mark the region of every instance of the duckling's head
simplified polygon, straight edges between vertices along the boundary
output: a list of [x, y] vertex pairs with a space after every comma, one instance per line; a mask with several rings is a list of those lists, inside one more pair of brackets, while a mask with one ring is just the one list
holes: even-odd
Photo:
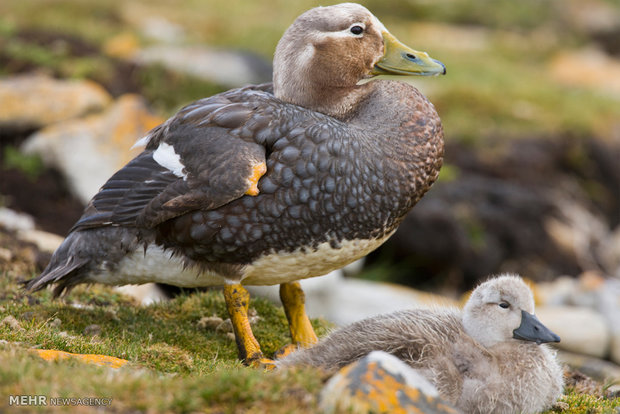
[[352, 93], [360, 80], [380, 74], [409, 75], [432, 75], [445, 73], [445, 66], [440, 62], [430, 58], [426, 53], [413, 50], [399, 42], [372, 13], [362, 6], [354, 3], [345, 3], [332, 6], [314, 8], [300, 15], [286, 31], [277, 46], [274, 58], [274, 93], [279, 99], [334, 116], [341, 116], [360, 98]]
[[541, 323], [534, 314], [534, 301], [532, 292], [519, 276], [511, 275], [504, 275], [489, 280], [477, 287], [464, 307], [463, 324], [466, 332], [484, 346], [489, 347], [498, 343], [513, 341], [532, 341], [538, 344], [546, 342], [559, 342], [560, 338]]

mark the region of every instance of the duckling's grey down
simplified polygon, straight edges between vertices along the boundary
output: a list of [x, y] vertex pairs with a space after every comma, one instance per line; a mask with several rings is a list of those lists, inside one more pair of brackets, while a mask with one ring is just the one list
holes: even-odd
[[406, 310], [362, 320], [336, 331], [312, 348], [298, 351], [278, 362], [279, 366], [303, 365], [320, 366], [330, 370], [335, 370], [352, 362], [375, 350], [383, 350], [400, 358], [416, 369], [436, 386], [441, 396], [466, 413], [534, 413], [550, 407], [561, 394], [563, 386], [563, 374], [552, 350], [541, 342], [559, 342], [559, 337], [546, 328], [534, 315], [534, 301], [531, 291], [519, 276], [504, 275], [487, 281], [474, 290], [463, 311], [454, 308]]

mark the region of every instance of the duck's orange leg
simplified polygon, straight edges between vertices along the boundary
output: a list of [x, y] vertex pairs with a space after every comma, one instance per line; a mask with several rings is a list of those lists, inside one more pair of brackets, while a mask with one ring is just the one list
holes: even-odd
[[248, 291], [239, 284], [233, 284], [224, 286], [224, 296], [230, 318], [232, 323], [239, 354], [239, 358], [247, 365], [258, 367], [273, 368], [273, 361], [264, 357], [259, 344], [253, 334], [248, 317], [249, 302], [250, 296]]
[[286, 355], [300, 347], [308, 347], [316, 343], [318, 340], [305, 310], [305, 296], [303, 291], [299, 282], [288, 282], [280, 285], [280, 296], [289, 325], [292, 340], [292, 344], [283, 348], [277, 352], [276, 357], [281, 357]]

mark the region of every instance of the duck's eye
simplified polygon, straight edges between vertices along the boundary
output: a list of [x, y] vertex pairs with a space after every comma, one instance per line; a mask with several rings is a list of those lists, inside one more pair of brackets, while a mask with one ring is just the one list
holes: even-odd
[[499, 306], [502, 308], [506, 309], [510, 307], [510, 305], [506, 302], [501, 302], [500, 301]]
[[355, 25], [350, 28], [350, 32], [355, 35], [359, 35], [363, 33], [364, 29], [363, 27], [358, 25]]

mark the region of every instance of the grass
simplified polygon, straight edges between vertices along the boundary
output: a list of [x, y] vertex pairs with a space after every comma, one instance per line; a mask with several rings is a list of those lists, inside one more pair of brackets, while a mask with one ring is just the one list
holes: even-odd
[[[65, 301], [52, 300], [49, 290], [27, 295], [16, 282], [33, 272], [22, 263], [18, 266], [3, 266], [0, 281], [0, 321], [10, 316], [15, 318], [18, 324], [0, 323], [0, 394], [0, 411], [7, 408], [9, 395], [42, 395], [48, 398], [111, 398], [111, 406], [105, 407], [113, 412], [183, 413], [188, 412], [227, 413], [239, 412], [316, 413], [319, 392], [327, 378], [321, 371], [310, 369], [271, 372], [245, 367], [237, 360], [235, 343], [226, 332], [213, 328], [200, 327], [199, 320], [204, 316], [228, 317], [221, 292], [213, 291], [182, 295], [171, 301], [147, 306], [139, 306], [131, 299], [108, 287], [100, 286], [78, 286]], [[252, 327], [265, 352], [270, 354], [289, 342], [286, 319], [281, 308], [261, 299], [252, 299], [251, 306], [259, 317]], [[102, 354], [130, 360], [129, 364], [117, 370], [87, 364], [70, 359], [48, 363], [31, 352], [31, 348], [60, 350], [75, 353]], [[567, 410], [549, 411], [569, 414], [586, 413], [615, 413], [620, 406], [620, 399], [610, 400], [569, 390], [560, 400], [569, 406]], [[34, 412], [64, 411], [73, 412], [91, 412], [88, 406], [48, 406], [41, 407], [22, 407], [21, 411]], [[322, 320], [313, 320], [313, 325], [320, 337], [326, 333], [331, 324]]]
[[[0, 405], [6, 407], [9, 395], [45, 395], [51, 397], [112, 397], [112, 411], [121, 412], [147, 411], [152, 412], [233, 412], [269, 408], [269, 412], [311, 412], [315, 410], [316, 397], [324, 379], [320, 373], [307, 370], [271, 373], [245, 367], [237, 360], [235, 343], [226, 332], [210, 328], [199, 328], [200, 317], [215, 315], [227, 319], [223, 295], [218, 291], [181, 295], [172, 301], [144, 307], [106, 286], [77, 287], [66, 301], [52, 300], [49, 290], [30, 295], [23, 292], [16, 282], [16, 272], [5, 271], [0, 282], [0, 321], [10, 315], [18, 321], [18, 327], [5, 323], [0, 326], [0, 338], [8, 342], [0, 347], [0, 395], [8, 397]], [[286, 320], [282, 309], [257, 298], [250, 303], [259, 317], [253, 328], [266, 354], [272, 353], [289, 342]], [[102, 354], [130, 360], [130, 364], [118, 370], [88, 365], [77, 361], [46, 362], [29, 352], [28, 348], [53, 349], [75, 353]], [[329, 323], [314, 319], [313, 324], [318, 334], [325, 334]]]

